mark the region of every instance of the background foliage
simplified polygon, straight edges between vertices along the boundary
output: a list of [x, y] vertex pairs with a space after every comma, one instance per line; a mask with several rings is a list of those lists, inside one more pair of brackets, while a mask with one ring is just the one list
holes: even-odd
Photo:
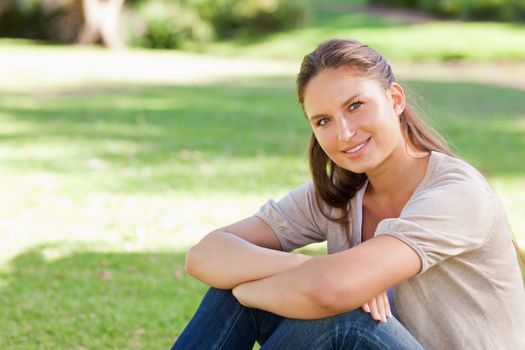
[[423, 10], [435, 15], [451, 18], [459, 18], [467, 20], [498, 20], [513, 21], [525, 19], [525, 0], [370, 0], [370, 3], [418, 9]]
[[[236, 37], [256, 36], [294, 27], [304, 22], [306, 18], [306, 4], [295, 0], [128, 0], [122, 15], [122, 31], [130, 44], [151, 48], [177, 48], [190, 44], [201, 44], [212, 40]], [[0, 36], [20, 37], [69, 43], [76, 40], [82, 25], [82, 0], [17, 0], [0, 4]]]
[[[206, 43], [234, 38], [252, 38], [286, 29], [301, 27], [312, 24], [310, 13], [316, 1], [302, 0], [127, 0], [121, 19], [121, 30], [126, 41], [131, 45], [152, 48], [202, 48]], [[67, 43], [74, 42], [78, 37], [83, 21], [81, 0], [18, 0], [0, 2], [0, 36], [28, 38]], [[441, 17], [475, 20], [494, 20], [517, 21], [525, 19], [525, 0], [440, 0], [436, 1], [422, 0], [354, 0], [347, 2], [347, 6], [363, 5], [368, 3], [403, 7], [423, 10]], [[329, 6], [334, 1], [328, 1], [325, 5]]]

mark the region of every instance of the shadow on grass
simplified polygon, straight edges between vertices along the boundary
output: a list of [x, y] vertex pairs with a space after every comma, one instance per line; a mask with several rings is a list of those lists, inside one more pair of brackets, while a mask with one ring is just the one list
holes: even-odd
[[168, 348], [196, 308], [199, 297], [205, 293], [206, 286], [184, 274], [184, 252], [165, 253], [104, 253], [84, 251], [71, 253], [59, 258], [45, 258], [61, 250], [60, 246], [44, 245], [25, 252], [11, 261], [8, 272], [2, 274], [2, 286], [0, 290], [0, 348], [49, 349], [81, 348], [90, 349], [112, 349], [116, 348], [149, 349]]
[[[185, 252], [159, 253], [116, 253], [83, 251], [63, 243], [40, 246], [22, 253], [11, 261], [7, 269], [0, 274], [0, 349], [78, 349], [167, 349], [182, 330], [195, 311], [208, 287], [184, 273]], [[323, 254], [323, 251], [303, 249], [302, 252], [314, 255]]]
[[[204, 187], [232, 193], [261, 192], [278, 189], [288, 189], [308, 179], [305, 157], [310, 128], [296, 102], [293, 77], [246, 79], [203, 85], [171, 86], [136, 86], [64, 91], [43, 95], [26, 95], [4, 94], [0, 99], [3, 106], [0, 116], [4, 129], [0, 136], [4, 164], [8, 164], [8, 169], [21, 172], [46, 172], [68, 176], [84, 186], [111, 191], [134, 193], [164, 192], [168, 190], [195, 192]], [[430, 108], [428, 112], [436, 127], [454, 144], [459, 154], [477, 166], [488, 176], [525, 176], [525, 163], [518, 161], [525, 158], [525, 118], [522, 107], [525, 91], [472, 83], [413, 81], [407, 84], [416, 87]]]
[[[21, 348], [26, 349], [68, 349], [72, 348], [93, 349], [167, 349], [184, 328], [197, 308], [208, 287], [184, 273], [185, 252], [159, 253], [116, 253], [84, 251], [69, 247], [63, 242], [51, 245], [43, 245], [20, 254], [10, 262], [8, 269], [0, 274], [0, 348], [5, 349]], [[311, 255], [326, 255], [326, 248], [305, 247], [297, 251]]]

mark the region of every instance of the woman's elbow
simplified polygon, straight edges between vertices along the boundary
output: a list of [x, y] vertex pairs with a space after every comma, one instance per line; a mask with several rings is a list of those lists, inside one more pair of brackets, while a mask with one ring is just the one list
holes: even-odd
[[359, 306], [356, 302], [363, 296], [358, 290], [363, 289], [355, 285], [351, 286], [342, 282], [343, 278], [325, 273], [312, 280], [318, 281], [312, 287], [309, 292], [312, 299], [317, 305], [328, 313], [334, 315], [343, 312], [352, 310]]
[[202, 243], [206, 242], [206, 237], [210, 234], [208, 234], [199, 242], [190, 248], [186, 254], [185, 267], [186, 272], [195, 278], [199, 269], [198, 265], [202, 265], [202, 256], [206, 256], [206, 253], [203, 251], [206, 249], [206, 245]]
[[185, 271], [190, 275], [194, 277], [197, 277], [198, 267], [198, 260], [199, 253], [197, 247], [198, 246], [193, 246], [193, 247], [189, 249], [186, 255], [185, 264]]
[[186, 255], [185, 266], [185, 270], [187, 274], [200, 281], [208, 285], [216, 288], [225, 289], [229, 289], [233, 288], [232, 286], [221, 279], [217, 274], [212, 271], [207, 270], [205, 263], [202, 258], [205, 254], [199, 246], [195, 246], [190, 248]]
[[326, 284], [319, 284], [319, 286], [315, 288], [311, 291], [310, 295], [313, 301], [320, 307], [328, 310], [334, 307], [337, 303], [337, 297], [332, 288], [331, 288]]

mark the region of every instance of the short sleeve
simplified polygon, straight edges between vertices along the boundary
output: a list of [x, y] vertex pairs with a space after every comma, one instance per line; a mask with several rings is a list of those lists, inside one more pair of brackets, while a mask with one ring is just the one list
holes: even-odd
[[279, 240], [284, 251], [288, 252], [312, 243], [326, 241], [326, 235], [322, 233], [319, 225], [319, 221], [324, 221], [322, 215], [316, 203], [315, 196], [315, 190], [313, 184], [310, 182], [299, 187], [291, 191], [287, 195], [277, 202], [270, 200], [263, 205], [255, 215], [263, 220], [273, 229]]
[[431, 267], [449, 258], [480, 248], [489, 238], [494, 230], [495, 214], [495, 199], [487, 184], [476, 179], [471, 181], [450, 176], [420, 191], [416, 191], [403, 210], [399, 218], [391, 218], [381, 221], [377, 227], [375, 236], [386, 234], [398, 238], [414, 249], [421, 259], [422, 265], [421, 274]]

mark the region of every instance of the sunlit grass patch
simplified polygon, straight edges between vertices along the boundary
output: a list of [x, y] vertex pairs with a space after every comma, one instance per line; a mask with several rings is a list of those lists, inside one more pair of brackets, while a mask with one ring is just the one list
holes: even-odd
[[434, 21], [412, 24], [380, 17], [365, 13], [324, 9], [313, 13], [314, 21], [310, 26], [267, 36], [256, 41], [228, 41], [211, 45], [205, 51], [210, 53], [236, 56], [277, 58], [298, 61], [307, 53], [311, 51], [322, 41], [334, 38], [347, 38], [356, 39], [374, 48], [383, 54], [387, 59], [412, 61], [431, 60], [449, 61], [454, 60], [488, 61], [495, 60], [523, 60], [525, 56], [525, 26], [517, 24], [486, 22]]

